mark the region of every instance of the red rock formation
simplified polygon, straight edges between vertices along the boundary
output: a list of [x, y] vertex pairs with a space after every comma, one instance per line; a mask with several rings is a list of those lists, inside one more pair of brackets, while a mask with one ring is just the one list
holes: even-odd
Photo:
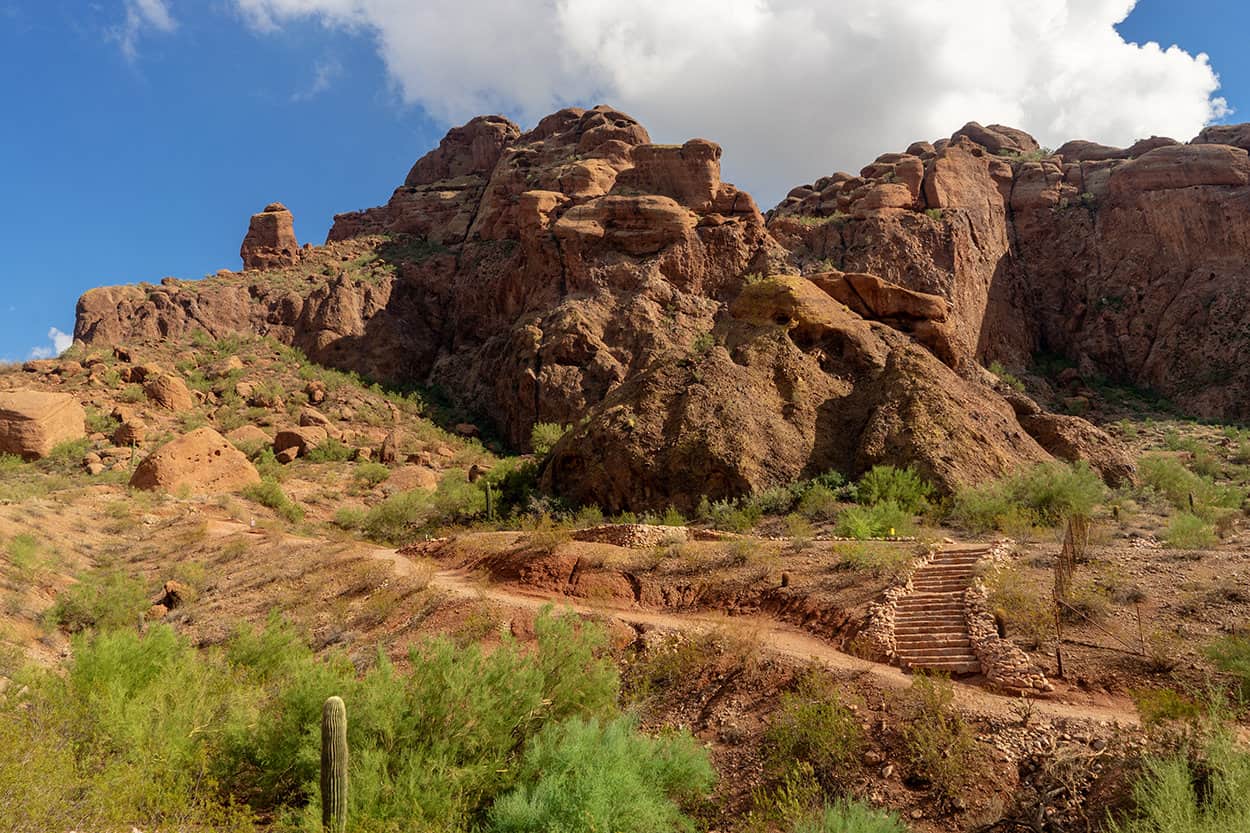
[[275, 202], [265, 207], [264, 211], [252, 217], [240, 251], [245, 270], [263, 270], [292, 265], [298, 261], [299, 245], [294, 233], [292, 213], [281, 203]]

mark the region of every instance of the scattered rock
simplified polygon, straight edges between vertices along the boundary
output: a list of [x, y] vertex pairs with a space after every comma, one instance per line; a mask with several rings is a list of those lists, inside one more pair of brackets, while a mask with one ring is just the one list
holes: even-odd
[[0, 453], [15, 455], [30, 460], [46, 457], [59, 444], [85, 438], [85, 410], [73, 395], [28, 390], [0, 391]]
[[171, 492], [186, 488], [196, 494], [214, 494], [232, 492], [260, 482], [260, 476], [249, 460], [213, 429], [204, 426], [164, 445], [140, 463], [130, 481], [130, 485], [145, 490], [158, 489]]
[[[304, 455], [326, 442], [329, 436], [325, 428], [315, 425], [296, 427], [280, 430], [274, 438], [273, 450], [283, 461], [287, 462]], [[289, 456], [290, 451], [294, 451], [294, 457]]]
[[144, 374], [145, 381], [144, 390], [149, 400], [160, 407], [179, 413], [185, 413], [194, 409], [195, 403], [190, 391], [182, 379], [171, 374], [163, 373], [155, 376]]

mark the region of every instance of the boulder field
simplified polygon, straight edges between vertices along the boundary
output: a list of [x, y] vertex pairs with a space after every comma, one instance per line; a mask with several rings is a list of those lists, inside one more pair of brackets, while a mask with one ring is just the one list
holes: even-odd
[[543, 481], [558, 494], [611, 509], [664, 507], [743, 494], [835, 468], [851, 476], [879, 463], [912, 464], [946, 491], [1052, 457], [1089, 460], [1110, 483], [1133, 479], [1133, 462], [1107, 434], [1079, 417], [1050, 414], [981, 369], [992, 361], [1022, 367], [1039, 351], [1068, 357], [1082, 373], [1154, 390], [1197, 416], [1250, 418], [1246, 264], [1250, 249], [1250, 173], [1245, 126], [1212, 127], [1188, 145], [1155, 136], [1124, 149], [1075, 140], [1050, 153], [1019, 129], [970, 123], [949, 138], [883, 155], [857, 173], [836, 172], [793, 190], [765, 215], [748, 194], [720, 180], [721, 147], [706, 139], [655, 145], [639, 122], [609, 107], [560, 110], [527, 132], [500, 116], [481, 117], [453, 130], [414, 166], [384, 206], [337, 216], [325, 246], [298, 248], [287, 210], [276, 203], [254, 218], [242, 251], [246, 271], [193, 282], [92, 290], [79, 301], [76, 338], [106, 344], [242, 332], [273, 336], [323, 363], [384, 381], [437, 386], [506, 441], [524, 448], [537, 421], [573, 425], [544, 462]]

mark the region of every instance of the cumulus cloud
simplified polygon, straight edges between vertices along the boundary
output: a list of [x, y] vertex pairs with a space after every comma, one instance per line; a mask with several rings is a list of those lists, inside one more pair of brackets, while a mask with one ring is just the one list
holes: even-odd
[[1073, 137], [1124, 145], [1153, 133], [1186, 139], [1227, 111], [1207, 56], [1152, 43], [1128, 43], [1115, 31], [1137, 0], [945, 0], [941, 3], [904, 0], [634, 0], [628, 4], [610, 0], [422, 0], [233, 0], [251, 26], [268, 31], [300, 18], [371, 36], [403, 98], [450, 124], [484, 112], [503, 112], [529, 124], [560, 106], [606, 101], [642, 119], [657, 140], [675, 141], [701, 134], [725, 146], [724, 172], [769, 203], [791, 186], [839, 169], [857, 169], [881, 152], [902, 149], [912, 141], [949, 135], [968, 120], [1020, 126], [1051, 147]]
[[117, 42], [124, 56], [133, 62], [138, 56], [138, 42], [142, 34], [149, 30], [164, 33], [172, 32], [177, 26], [165, 0], [125, 0], [125, 19], [109, 33]]
[[73, 345], [73, 336], [61, 331], [56, 327], [51, 327], [47, 335], [51, 342], [48, 346], [37, 346], [30, 351], [29, 358], [34, 359], [46, 359], [60, 356]]

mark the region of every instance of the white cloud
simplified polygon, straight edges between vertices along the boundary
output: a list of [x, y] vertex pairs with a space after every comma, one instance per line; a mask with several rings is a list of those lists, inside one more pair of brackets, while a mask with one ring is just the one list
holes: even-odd
[[1226, 111], [1216, 75], [1204, 54], [1192, 55], [1176, 47], [1126, 43], [1113, 27], [1130, 13], [1136, 0], [945, 0], [941, 3], [912, 0], [637, 0], [531, 0], [233, 0], [251, 26], [264, 31], [297, 19], [316, 19], [328, 27], [370, 34], [403, 98], [449, 124], [486, 112], [505, 112], [528, 124], [566, 103], [610, 102], [639, 118], [661, 142], [705, 135], [725, 146], [725, 174], [770, 203], [791, 187], [837, 169], [857, 169], [883, 151], [900, 150], [912, 141], [948, 135], [968, 120], [1019, 125], [1051, 147], [1073, 137], [1124, 145], [1152, 133], [1186, 139]]
[[73, 335], [60, 331], [57, 327], [52, 327], [47, 334], [52, 343], [47, 346], [37, 346], [30, 351], [29, 358], [34, 359], [46, 359], [60, 356], [73, 345]]
[[117, 42], [127, 60], [134, 61], [138, 56], [138, 42], [141, 35], [148, 29], [163, 33], [172, 32], [177, 26], [167, 4], [167, 0], [125, 0], [125, 20], [109, 32], [109, 36]]
[[304, 89], [298, 91], [291, 96], [292, 102], [301, 102], [308, 101], [327, 91], [342, 74], [343, 70], [342, 64], [335, 59], [326, 59], [316, 63], [313, 70], [313, 78], [310, 84]]

